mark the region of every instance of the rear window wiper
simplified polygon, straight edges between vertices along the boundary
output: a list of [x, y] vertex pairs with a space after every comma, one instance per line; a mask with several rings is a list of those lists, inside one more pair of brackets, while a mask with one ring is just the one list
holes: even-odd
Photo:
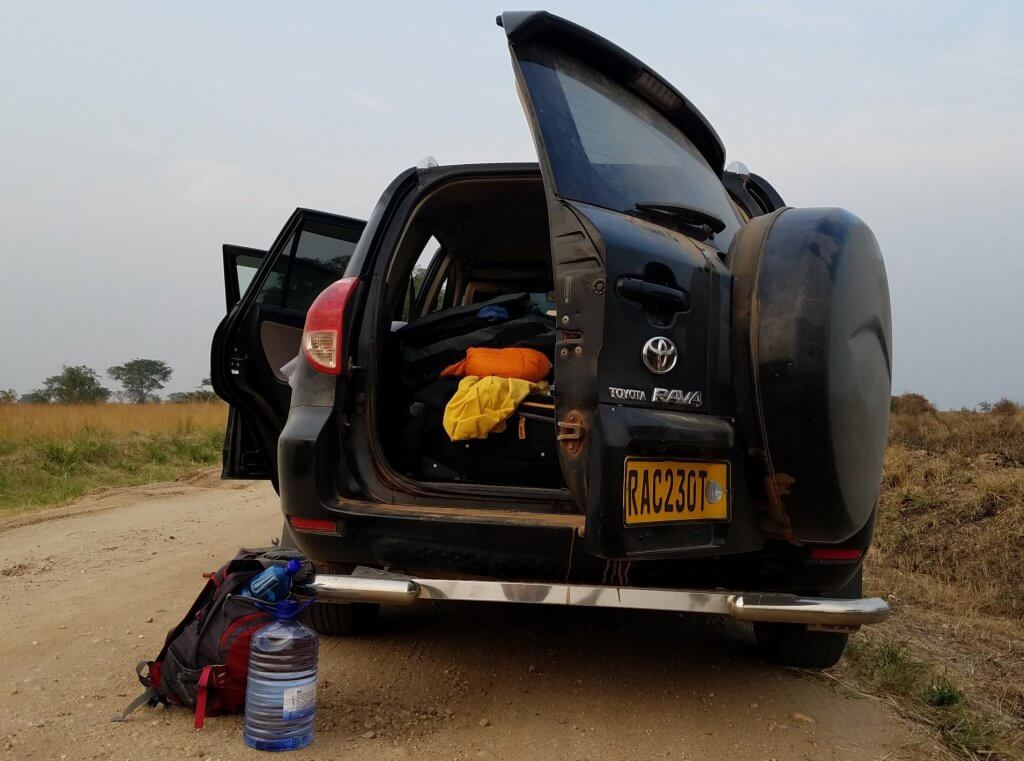
[[722, 232], [726, 227], [726, 223], [718, 217], [704, 209], [675, 202], [639, 202], [634, 205], [635, 210], [642, 212], [649, 216], [658, 215], [668, 217], [673, 221], [687, 226], [701, 229], [705, 234], [705, 239], [713, 238], [715, 234]]

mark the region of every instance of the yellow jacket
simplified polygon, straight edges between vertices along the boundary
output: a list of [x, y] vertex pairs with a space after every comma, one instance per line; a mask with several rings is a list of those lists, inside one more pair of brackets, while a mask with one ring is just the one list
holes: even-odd
[[489, 433], [504, 431], [505, 421], [514, 413], [520, 402], [531, 392], [546, 391], [548, 383], [544, 381], [536, 383], [516, 378], [466, 376], [460, 382], [456, 392], [445, 407], [443, 425], [452, 441], [486, 438]]

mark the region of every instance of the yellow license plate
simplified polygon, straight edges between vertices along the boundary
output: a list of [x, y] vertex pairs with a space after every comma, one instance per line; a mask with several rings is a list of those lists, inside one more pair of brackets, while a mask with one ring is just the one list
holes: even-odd
[[730, 493], [729, 466], [728, 462], [708, 462], [626, 458], [623, 485], [624, 524], [628, 526], [689, 521], [728, 521]]

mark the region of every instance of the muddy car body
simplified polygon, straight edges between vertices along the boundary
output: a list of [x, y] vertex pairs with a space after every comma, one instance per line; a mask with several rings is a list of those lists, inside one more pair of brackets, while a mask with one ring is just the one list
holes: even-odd
[[[828, 666], [840, 656], [849, 630], [885, 618], [885, 602], [860, 598], [860, 568], [872, 535], [887, 425], [891, 374], [891, 331], [884, 265], [874, 236], [859, 218], [839, 209], [791, 209], [767, 181], [741, 168], [726, 172], [724, 146], [705, 118], [678, 91], [634, 57], [586, 30], [543, 12], [502, 14], [518, 88], [538, 152], [538, 164], [435, 165], [404, 171], [387, 187], [367, 221], [298, 209], [267, 252], [225, 245], [228, 315], [215, 333], [212, 356], [214, 388], [231, 406], [224, 461], [224, 477], [272, 479], [281, 496], [286, 538], [317, 563], [318, 622], [324, 631], [351, 631], [378, 603], [430, 598], [598, 605], [718, 613], [754, 622], [759, 646], [775, 660], [809, 666]], [[475, 442], [452, 451], [448, 441], [405, 436], [435, 357], [467, 348], [454, 327], [493, 341], [492, 327], [475, 322], [483, 305], [525, 309], [516, 330], [553, 359], [551, 432], [522, 457]], [[518, 423], [523, 441], [535, 422], [527, 413]]]

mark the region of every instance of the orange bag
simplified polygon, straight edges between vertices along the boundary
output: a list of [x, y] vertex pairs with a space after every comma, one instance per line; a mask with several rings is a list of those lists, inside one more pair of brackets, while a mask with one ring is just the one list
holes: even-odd
[[537, 350], [525, 348], [468, 348], [465, 359], [447, 367], [441, 372], [441, 377], [458, 376], [496, 376], [506, 378], [516, 378], [534, 382], [545, 379], [551, 371], [551, 363], [545, 355]]

